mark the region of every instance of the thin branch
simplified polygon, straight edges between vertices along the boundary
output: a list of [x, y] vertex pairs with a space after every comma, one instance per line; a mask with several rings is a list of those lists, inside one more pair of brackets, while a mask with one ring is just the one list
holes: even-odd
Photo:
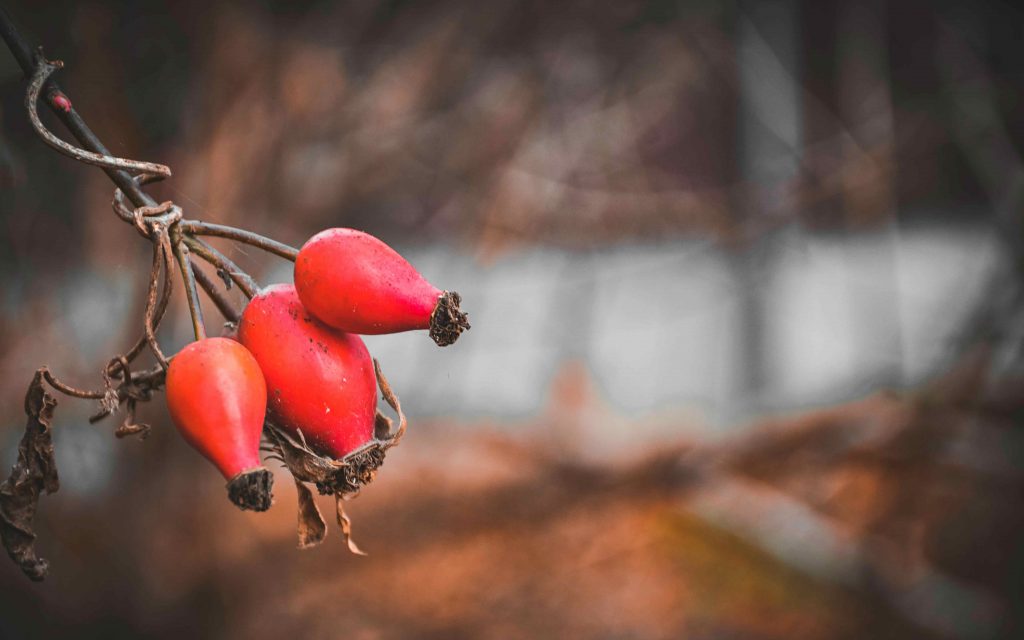
[[59, 380], [50, 372], [48, 368], [44, 367], [40, 369], [44, 379], [55, 389], [67, 395], [83, 399], [103, 399], [105, 396], [105, 390], [86, 390], [77, 388], [66, 384]]
[[259, 288], [255, 280], [235, 263], [215, 248], [198, 238], [192, 238], [185, 236], [184, 240], [191, 250], [217, 269], [228, 275], [239, 287], [247, 297], [251, 299]]
[[159, 364], [149, 369], [140, 371], [135, 371], [131, 372], [131, 377], [136, 385], [145, 385], [153, 389], [157, 389], [161, 387], [165, 381], [166, 367]]
[[229, 239], [256, 247], [279, 256], [290, 261], [294, 262], [298, 254], [298, 250], [288, 245], [249, 231], [228, 226], [194, 220], [182, 220], [180, 227], [184, 233], [196, 236], [213, 236]]
[[[145, 237], [149, 237], [144, 224], [149, 217], [158, 217], [170, 210], [174, 210], [174, 204], [168, 201], [154, 206], [143, 206], [129, 207], [125, 200], [125, 193], [119, 188], [115, 190], [112, 207], [116, 214], [126, 223], [135, 225]], [[158, 174], [146, 173], [132, 177], [133, 182], [139, 186], [163, 180], [164, 176]], [[179, 214], [173, 219], [167, 219], [167, 226], [181, 219], [179, 207]]]
[[196, 285], [196, 281], [189, 257], [189, 249], [183, 242], [177, 241], [173, 243], [173, 251], [178, 264], [185, 287], [188, 305], [196, 341], [205, 339], [206, 335], [201, 306]]
[[[157, 280], [153, 279], [150, 284], [144, 321], [144, 328], [147, 341], [162, 370], [168, 368], [168, 360], [161, 349], [155, 335], [157, 323], [156, 314]], [[170, 277], [170, 273], [173, 268], [170, 250], [170, 242], [166, 231], [161, 228], [153, 228], [158, 235], [153, 244], [153, 271], [157, 270], [163, 267], [164, 277], [165, 295], [169, 296], [173, 285], [173, 278]]]
[[[154, 333], [159, 326], [167, 309], [172, 289], [171, 279], [166, 277], [161, 297], [153, 309], [152, 321]], [[161, 268], [164, 262], [155, 258], [152, 265], [149, 281], [150, 282], [147, 300], [147, 315], [153, 303], [160, 283]], [[123, 356], [128, 363], [132, 362], [150, 342], [148, 330], [144, 328], [143, 334], [138, 339], [131, 349]], [[112, 367], [108, 367], [107, 372], [112, 375], [115, 369], [112, 362]]]
[[228, 321], [237, 323], [240, 317], [240, 314], [231, 302], [222, 292], [218, 290], [216, 284], [199, 267], [194, 260], [189, 260], [197, 282], [207, 295], [215, 304], [223, 317]]
[[[75, 109], [71, 101], [61, 90], [57, 83], [51, 80], [42, 85], [45, 102], [78, 141], [88, 150], [106, 156], [111, 156], [109, 151], [87, 125]], [[32, 49], [17, 28], [14, 22], [4, 9], [0, 7], [0, 34], [27, 78], [31, 77], [36, 68]], [[129, 199], [137, 206], [155, 206], [157, 202], [145, 193], [126, 171], [110, 167], [103, 167], [104, 171], [117, 186], [128, 195]]]

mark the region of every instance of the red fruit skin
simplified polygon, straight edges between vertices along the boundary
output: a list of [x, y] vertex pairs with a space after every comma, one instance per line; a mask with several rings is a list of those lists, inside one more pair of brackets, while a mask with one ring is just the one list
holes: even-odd
[[171, 359], [166, 379], [167, 402], [172, 419], [186, 441], [212, 462], [228, 480], [240, 473], [260, 467], [259, 445], [266, 412], [267, 392], [263, 374], [255, 358], [242, 344], [228, 338], [214, 337], [192, 342]]
[[429, 328], [431, 316], [442, 292], [433, 286], [393, 249], [375, 237], [355, 229], [333, 228], [317, 233], [301, 248], [295, 263], [294, 282], [303, 305], [315, 317], [330, 326], [347, 332], [368, 335], [391, 333]]
[[300, 429], [307, 443], [319, 451], [339, 459], [372, 439], [376, 409], [376, 379], [371, 358], [363, 342], [358, 336], [333, 329], [313, 318], [302, 305], [293, 285], [276, 285], [263, 290], [249, 302], [240, 321], [238, 339], [253, 354], [263, 371], [267, 384], [270, 414], [278, 425], [296, 436]]

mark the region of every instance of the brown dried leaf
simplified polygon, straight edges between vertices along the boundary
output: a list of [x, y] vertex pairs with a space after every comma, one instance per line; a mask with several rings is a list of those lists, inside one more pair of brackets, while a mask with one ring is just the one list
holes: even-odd
[[315, 502], [312, 492], [302, 482], [295, 480], [296, 487], [298, 492], [298, 526], [299, 548], [304, 549], [319, 545], [323, 540], [326, 534], [326, 524]]
[[378, 440], [383, 440], [389, 437], [393, 425], [393, 421], [378, 410], [377, 410], [375, 415], [374, 438]]
[[118, 392], [110, 383], [108, 379], [104, 397], [100, 402], [100, 409], [98, 414], [109, 415], [117, 411], [120, 404], [120, 400]]
[[336, 495], [336, 507], [337, 521], [342, 531], [343, 536], [350, 552], [357, 555], [366, 556], [367, 554], [361, 550], [352, 538], [352, 527], [350, 518], [345, 514], [343, 506], [344, 496]]
[[[378, 360], [374, 359], [373, 362], [378, 385], [384, 399], [398, 415], [399, 421], [399, 426], [397, 430], [394, 434], [388, 434], [382, 437], [376, 436], [379, 440], [387, 441], [385, 448], [390, 448], [398, 444], [405, 432], [407, 427], [407, 420], [401, 408], [400, 402], [397, 396], [393, 391], [383, 373]], [[375, 427], [375, 431], [381, 427], [380, 418], [384, 416], [378, 412], [378, 419]], [[392, 422], [385, 417], [390, 428]]]
[[119, 439], [135, 435], [138, 435], [140, 440], [145, 440], [149, 436], [151, 429], [150, 425], [143, 423], [136, 423], [126, 420], [115, 430], [114, 435]]
[[344, 465], [343, 463], [318, 454], [309, 447], [303, 439], [297, 439], [268, 421], [265, 426], [265, 432], [275, 454], [282, 459], [285, 465], [296, 479], [301, 481], [322, 484], [328, 482]]
[[136, 422], [136, 400], [130, 396], [126, 403], [126, 414], [122, 423], [115, 431], [115, 436], [119, 439], [134, 435], [138, 435], [140, 440], [145, 440], [148, 436], [151, 428], [148, 424]]
[[51, 434], [51, 423], [57, 402], [43, 387], [43, 369], [36, 372], [25, 398], [25, 411], [28, 417], [25, 433], [19, 445], [18, 458], [9, 477], [0, 487], [0, 537], [9, 555], [30, 579], [40, 582], [48, 571], [48, 562], [37, 555], [34, 546], [36, 536], [32, 524], [40, 494], [45, 491], [49, 495], [60, 489]]

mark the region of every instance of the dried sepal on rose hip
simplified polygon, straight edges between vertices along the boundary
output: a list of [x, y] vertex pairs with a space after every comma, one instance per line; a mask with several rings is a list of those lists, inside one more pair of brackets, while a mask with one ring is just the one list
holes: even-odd
[[466, 314], [459, 309], [461, 298], [458, 293], [439, 290], [430, 283], [410, 264], [392, 248], [372, 235], [354, 229], [334, 228], [317, 233], [301, 248], [296, 259], [294, 281], [300, 300], [312, 315], [331, 327], [347, 332], [369, 335], [428, 329], [432, 338], [440, 346], [450, 345], [470, 326]]
[[398, 424], [396, 429], [392, 420], [379, 411], [376, 412], [373, 437], [358, 449], [339, 459], [333, 459], [311, 449], [300, 432], [295, 436], [277, 426], [271, 421], [267, 422], [267, 433], [273, 455], [285, 464], [294, 477], [299, 499], [298, 528], [300, 549], [318, 545], [326, 536], [326, 524], [305, 482], [315, 485], [322, 494], [335, 495], [336, 519], [349, 549], [352, 553], [364, 555], [352, 538], [351, 521], [345, 513], [343, 503], [358, 494], [363, 487], [374, 479], [377, 469], [382, 465], [386, 452], [400, 442], [407, 428], [407, 421], [397, 396], [391, 389], [378, 363], [373, 360], [375, 377], [383, 398], [398, 416]]
[[271, 506], [273, 475], [259, 463], [259, 446], [266, 413], [267, 391], [263, 374], [255, 358], [242, 344], [229, 338], [215, 337], [192, 342], [171, 359], [166, 379], [166, 398], [171, 418], [185, 440], [214, 464], [229, 482], [227, 486], [230, 500], [242, 509], [265, 511]]

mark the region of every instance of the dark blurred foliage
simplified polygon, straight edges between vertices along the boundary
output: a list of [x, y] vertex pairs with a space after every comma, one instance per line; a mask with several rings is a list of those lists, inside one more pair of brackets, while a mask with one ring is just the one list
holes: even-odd
[[[902, 0], [755, 2], [535, 2], [491, 1], [183, 2], [4, 2], [3, 6], [66, 67], [58, 77], [78, 109], [115, 154], [170, 164], [176, 176], [153, 191], [199, 218], [251, 228], [294, 245], [327, 225], [360, 227], [400, 245], [471, 256], [470, 281], [502, 257], [543, 249], [567, 255], [564, 273], [542, 274], [560, 283], [541, 335], [517, 336], [512, 351], [546, 339], [558, 360], [544, 396], [527, 418], [459, 413], [438, 400], [430, 420], [412, 419], [411, 435], [351, 509], [366, 559], [346, 555], [336, 529], [317, 551], [294, 549], [295, 496], [280, 475], [276, 506], [266, 514], [240, 514], [227, 503], [217, 477], [171, 430], [159, 400], [148, 410], [155, 434], [143, 443], [114, 441], [108, 425], [85, 425], [88, 409], [62, 400], [56, 436], [63, 490], [40, 504], [40, 548], [54, 565], [47, 583], [30, 584], [12, 564], [0, 564], [0, 636], [434, 638], [1012, 638], [1022, 630], [1024, 409], [1020, 285], [1024, 199], [1024, 14], [1011, 3]], [[36, 138], [24, 117], [22, 75], [0, 50], [0, 449], [11, 463], [22, 423], [21, 393], [40, 363], [84, 380], [130, 337], [102, 338], [112, 326], [134, 336], [147, 248], [108, 210], [112, 187], [101, 172], [56, 155]], [[794, 407], [773, 397], [772, 333], [765, 329], [767, 254], [790, 237], [848, 241], [931, 227], [991, 233], [998, 268], [928, 313], [963, 315], [939, 365], [911, 384], [895, 369], [872, 370], [827, 408]], [[741, 426], [719, 434], [689, 429], [693, 417], [672, 403], [638, 418], [616, 414], [587, 368], [602, 317], [624, 332], [672, 301], [672, 294], [651, 290], [642, 308], [594, 308], [596, 284], [584, 278], [618, 247], [663, 247], [697, 240], [720, 250], [738, 300], [738, 382], [730, 398]], [[898, 325], [904, 296], [883, 290], [862, 314], [868, 327]], [[488, 376], [506, 365], [480, 341], [487, 328], [478, 324], [454, 350], [477, 348]], [[621, 362], [629, 376], [655, 386], [654, 362]], [[900, 253], [881, 251], [868, 259], [896, 281]], [[610, 431], [632, 445], [613, 453], [587, 443]], [[498, 307], [510, 327], [529, 320], [527, 309]], [[642, 427], [659, 419], [671, 427], [652, 438]], [[243, 252], [232, 257], [261, 270], [261, 257]], [[548, 304], [526, 289], [521, 306]], [[874, 347], [899, 351], [886, 333]]]

